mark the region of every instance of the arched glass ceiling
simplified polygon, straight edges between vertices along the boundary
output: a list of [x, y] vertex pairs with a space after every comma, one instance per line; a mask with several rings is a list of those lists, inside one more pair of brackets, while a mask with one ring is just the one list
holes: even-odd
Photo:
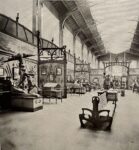
[[106, 50], [113, 53], [119, 53], [127, 50], [130, 49], [131, 43], [133, 39], [134, 33], [136, 28], [139, 15], [139, 0], [88, 0], [93, 17], [96, 21], [97, 26], [98, 30], [100, 33], [105, 46]]

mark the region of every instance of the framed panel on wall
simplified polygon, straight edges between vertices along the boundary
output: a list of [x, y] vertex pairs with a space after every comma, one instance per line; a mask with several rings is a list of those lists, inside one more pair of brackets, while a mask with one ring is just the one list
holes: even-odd
[[50, 82], [53, 82], [54, 80], [54, 75], [52, 74], [50, 74], [49, 78]]
[[62, 75], [62, 69], [61, 68], [57, 68], [56, 71], [56, 75]]
[[46, 75], [47, 71], [47, 68], [46, 67], [42, 67], [41, 70], [41, 75]]
[[13, 80], [16, 80], [20, 79], [19, 70], [19, 68], [17, 67], [13, 67]]
[[4, 68], [2, 67], [0, 67], [0, 77], [3, 77], [4, 75]]
[[70, 82], [71, 80], [71, 75], [67, 75], [67, 82]]

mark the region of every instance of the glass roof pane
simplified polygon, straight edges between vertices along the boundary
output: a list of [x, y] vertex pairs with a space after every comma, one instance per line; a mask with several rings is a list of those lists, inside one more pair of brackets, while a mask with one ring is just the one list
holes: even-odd
[[105, 46], [106, 50], [115, 53], [119, 53], [127, 50], [130, 49], [131, 43], [133, 39], [134, 34], [137, 24], [139, 12], [139, 0], [93, 0], [88, 0], [93, 18], [95, 19], [99, 33], [100, 33]]

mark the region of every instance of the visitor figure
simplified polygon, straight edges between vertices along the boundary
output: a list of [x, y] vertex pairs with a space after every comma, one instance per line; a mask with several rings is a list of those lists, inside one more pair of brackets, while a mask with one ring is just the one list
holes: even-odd
[[119, 85], [119, 81], [117, 80], [115, 80], [115, 88], [117, 89]]
[[113, 81], [110, 81], [110, 88], [114, 89], [114, 86]]
[[33, 86], [30, 76], [27, 76], [28, 89], [28, 93], [30, 93], [30, 92], [34, 86]]
[[104, 89], [108, 90], [110, 87], [110, 79], [109, 75], [105, 75], [107, 76], [105, 77], [103, 85]]
[[132, 87], [132, 91], [134, 94], [134, 92], [135, 80], [133, 80]]
[[134, 80], [132, 86], [132, 90], [134, 94], [135, 89], [137, 89], [137, 82], [138, 81]]

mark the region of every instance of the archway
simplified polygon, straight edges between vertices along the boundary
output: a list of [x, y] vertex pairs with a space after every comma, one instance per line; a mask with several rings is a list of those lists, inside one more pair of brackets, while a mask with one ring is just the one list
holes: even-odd
[[129, 76], [130, 62], [124, 62], [114, 61], [112, 62], [103, 62], [104, 66], [104, 75], [106, 75], [106, 69], [114, 66], [120, 66], [126, 68], [126, 74], [122, 75], [121, 76], [120, 80], [121, 84], [121, 86], [119, 87], [128, 89], [129, 85], [128, 82]]

